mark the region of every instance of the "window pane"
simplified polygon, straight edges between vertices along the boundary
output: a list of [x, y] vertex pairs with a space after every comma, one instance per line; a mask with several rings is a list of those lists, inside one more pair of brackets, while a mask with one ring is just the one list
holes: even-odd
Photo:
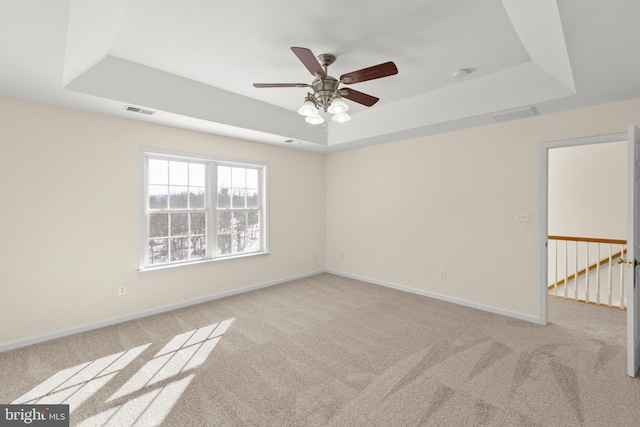
[[245, 188], [246, 184], [246, 169], [244, 168], [239, 168], [233, 167], [232, 170], [232, 186], [238, 188]]
[[148, 184], [153, 185], [168, 185], [168, 161], [164, 160], [149, 159], [148, 172]]
[[170, 189], [170, 209], [186, 209], [188, 205], [187, 206], [188, 194], [188, 187], [184, 186], [171, 186]]
[[181, 237], [179, 238], [174, 238], [170, 239], [171, 241], [171, 261], [187, 260], [189, 255], [189, 238], [185, 237]]
[[168, 237], [168, 214], [150, 214], [149, 221], [149, 237]]
[[245, 251], [248, 252], [255, 252], [261, 249], [260, 239], [261, 235], [260, 230], [260, 221], [259, 223], [260, 215], [258, 212], [249, 212], [247, 215], [247, 232], [246, 236], [247, 240]]
[[188, 214], [184, 213], [178, 214], [171, 214], [171, 236], [184, 236], [188, 235]]
[[237, 234], [233, 234], [233, 245], [232, 249], [233, 253], [241, 253], [245, 252], [246, 241], [244, 233], [235, 233]]
[[225, 209], [230, 208], [230, 199], [231, 201], [230, 194], [230, 189], [226, 188], [219, 188], [218, 191], [218, 202], [217, 204], [218, 208]]
[[257, 212], [249, 212], [247, 218], [247, 229], [252, 230], [258, 230], [260, 229], [259, 222], [259, 213]]
[[201, 208], [205, 208], [205, 187], [189, 187], [190, 191], [190, 206], [192, 209]]
[[234, 208], [245, 208], [246, 206], [245, 198], [246, 196], [246, 190], [235, 189], [231, 192], [233, 193], [232, 206]]
[[253, 237], [256, 235], [248, 234], [246, 237], [247, 240], [245, 248], [245, 252], [247, 253], [256, 252], [260, 250], [260, 241], [258, 237]]
[[218, 233], [227, 233], [231, 231], [232, 227], [232, 221], [231, 223], [232, 216], [232, 212], [219, 212], [217, 220], [217, 229]]
[[168, 186], [149, 186], [149, 209], [167, 209], [168, 193]]
[[180, 162], [170, 161], [169, 164], [169, 183], [172, 185], [188, 185], [188, 163], [184, 162]]
[[189, 163], [189, 186], [193, 187], [194, 186], [201, 186], [201, 187], [205, 186], [205, 165], [203, 164]]
[[191, 237], [191, 252], [190, 259], [198, 259], [206, 257], [206, 236], [198, 236], [196, 237]]
[[246, 169], [246, 177], [247, 181], [246, 184], [246, 188], [251, 189], [258, 189], [258, 182], [259, 184], [258, 175], [258, 170], [254, 169]]
[[229, 167], [223, 166], [219, 166], [218, 169], [218, 184], [217, 184], [219, 188], [226, 187], [231, 187], [231, 168]]
[[149, 264], [157, 264], [164, 263], [168, 261], [168, 239], [150, 239], [148, 248], [149, 258]]
[[253, 190], [249, 190], [247, 196], [247, 208], [256, 209], [254, 208], [259, 208], [259, 196], [258, 192]]
[[218, 235], [218, 255], [230, 254], [231, 252], [231, 243], [232, 239], [230, 234], [220, 234], [222, 235]]
[[190, 213], [191, 223], [191, 235], [201, 235], [205, 234], [206, 230], [206, 213]]
[[246, 213], [242, 212], [234, 212], [233, 215], [234, 231], [244, 231], [246, 228]]

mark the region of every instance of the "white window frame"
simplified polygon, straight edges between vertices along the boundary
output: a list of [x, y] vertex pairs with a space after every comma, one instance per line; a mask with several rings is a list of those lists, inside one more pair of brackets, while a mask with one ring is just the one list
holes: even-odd
[[[269, 253], [268, 231], [269, 227], [268, 208], [268, 163], [257, 161], [222, 157], [146, 147], [140, 147], [139, 151], [140, 189], [140, 202], [139, 209], [140, 215], [139, 248], [139, 271], [145, 271], [197, 264], [208, 262], [264, 255]], [[148, 254], [149, 226], [149, 216], [152, 212], [149, 208], [149, 189], [147, 165], [149, 159], [162, 159], [206, 164], [206, 196], [205, 208], [201, 210], [207, 213], [206, 236], [206, 256], [200, 259], [179, 261], [170, 261], [160, 264], [149, 264]], [[218, 188], [217, 171], [217, 166], [226, 166], [256, 169], [259, 171], [259, 207], [256, 211], [260, 213], [260, 238], [261, 246], [258, 251], [247, 253], [235, 253], [223, 255], [218, 255], [217, 213], [220, 211], [217, 206], [217, 192]]]

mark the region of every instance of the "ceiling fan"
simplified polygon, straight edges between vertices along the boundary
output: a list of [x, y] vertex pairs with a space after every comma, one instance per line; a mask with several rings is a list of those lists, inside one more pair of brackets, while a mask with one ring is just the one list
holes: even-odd
[[388, 62], [341, 75], [339, 80], [327, 74], [328, 67], [334, 63], [336, 59], [335, 55], [329, 54], [321, 54], [316, 57], [309, 49], [301, 47], [290, 47], [293, 52], [312, 75], [316, 77], [311, 84], [303, 83], [254, 83], [253, 86], [257, 88], [302, 87], [312, 87], [313, 93], [308, 93], [302, 106], [298, 111], [302, 115], [306, 116], [305, 121], [314, 124], [320, 124], [324, 122], [324, 118], [320, 114], [320, 109], [333, 115], [332, 120], [342, 123], [351, 119], [346, 113], [349, 107], [341, 98], [344, 98], [369, 107], [375, 105], [379, 98], [348, 88], [340, 88], [340, 84], [348, 85], [398, 74], [398, 70], [394, 62]]

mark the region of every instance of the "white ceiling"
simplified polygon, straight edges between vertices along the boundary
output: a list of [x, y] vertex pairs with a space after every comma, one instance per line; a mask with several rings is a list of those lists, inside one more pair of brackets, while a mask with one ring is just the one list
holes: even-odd
[[[284, 144], [288, 138], [302, 142], [295, 147], [323, 153], [493, 123], [495, 114], [534, 107], [539, 115], [640, 96], [640, 27], [636, 23], [640, 14], [640, 0], [473, 0], [325, 1], [309, 5], [293, 0], [241, 0], [233, 2], [199, 0], [0, 0], [0, 94], [102, 113], [275, 144]], [[349, 101], [351, 121], [340, 125], [329, 121], [326, 127], [309, 125], [296, 113], [309, 88], [256, 89], [251, 83], [310, 83], [314, 79], [289, 48], [293, 46], [310, 48], [315, 54], [332, 53], [338, 58], [328, 71], [333, 76], [393, 60], [400, 71], [394, 76], [356, 84], [353, 88], [380, 98], [375, 106], [367, 108]], [[156, 111], [152, 117], [123, 110], [128, 105]], [[470, 68], [475, 71], [463, 79], [453, 79], [452, 72], [461, 68]]]

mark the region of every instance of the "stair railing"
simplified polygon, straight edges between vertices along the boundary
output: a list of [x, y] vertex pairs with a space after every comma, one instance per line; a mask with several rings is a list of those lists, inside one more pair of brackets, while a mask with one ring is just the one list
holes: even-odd
[[[548, 235], [549, 245], [549, 266], [551, 283], [548, 287], [549, 295], [558, 298], [570, 299], [581, 302], [625, 309], [626, 305], [624, 290], [624, 276], [622, 266], [613, 262], [627, 252], [626, 245], [626, 240], [562, 236]], [[602, 270], [606, 270], [606, 303], [601, 302], [602, 278]], [[614, 275], [620, 285], [614, 289]], [[602, 253], [608, 254], [603, 258]]]

